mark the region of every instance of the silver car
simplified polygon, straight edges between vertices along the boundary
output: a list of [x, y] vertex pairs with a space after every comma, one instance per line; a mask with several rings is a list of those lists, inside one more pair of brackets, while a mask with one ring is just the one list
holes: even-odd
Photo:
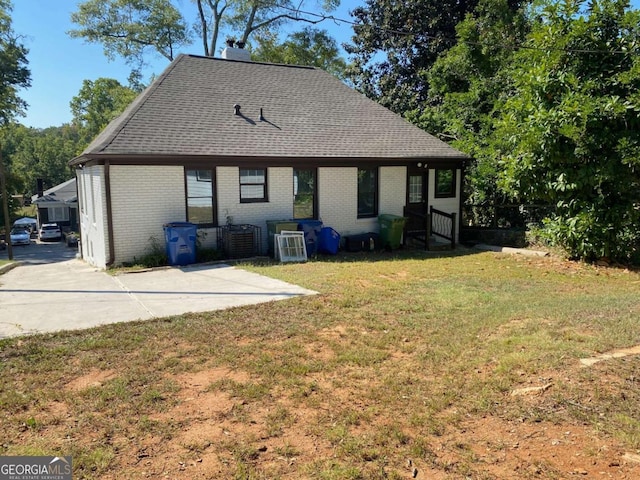
[[12, 246], [21, 245], [30, 245], [30, 233], [28, 229], [20, 228], [13, 228], [10, 232], [10, 240]]
[[59, 226], [55, 223], [49, 223], [42, 225], [39, 231], [39, 237], [41, 241], [48, 240], [54, 240], [59, 241], [61, 238], [61, 230]]

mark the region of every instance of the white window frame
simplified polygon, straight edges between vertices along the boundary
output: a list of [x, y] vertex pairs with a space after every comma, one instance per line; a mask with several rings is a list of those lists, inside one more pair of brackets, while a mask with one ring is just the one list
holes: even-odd
[[53, 223], [58, 222], [65, 222], [69, 221], [69, 208], [65, 206], [57, 206], [55, 207], [48, 207], [48, 221]]

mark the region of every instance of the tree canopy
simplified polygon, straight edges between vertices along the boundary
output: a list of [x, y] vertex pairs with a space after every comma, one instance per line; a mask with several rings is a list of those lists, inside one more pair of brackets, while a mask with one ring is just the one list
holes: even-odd
[[31, 80], [27, 57], [28, 50], [19, 42], [19, 38], [12, 29], [11, 10], [11, 3], [7, 0], [0, 0], [0, 123], [5, 124], [18, 115], [23, 114], [27, 104], [18, 96], [18, 88], [29, 88]]
[[[366, 0], [364, 6], [356, 8], [353, 12], [356, 22], [352, 44], [346, 46], [347, 52], [352, 55], [353, 65], [351, 80], [360, 91], [396, 112], [401, 114], [424, 105], [429, 100], [429, 84], [426, 74], [440, 55], [456, 44], [456, 27], [478, 4], [478, 0], [426, 0], [418, 2], [397, 2], [393, 0]], [[521, 0], [508, 0], [509, 7], [514, 11], [521, 4]]]
[[[79, 27], [69, 32], [72, 36], [103, 45], [105, 53], [109, 58], [120, 56], [136, 68], [143, 64], [146, 52], [152, 50], [169, 60], [173, 59], [178, 50], [191, 44], [197, 34], [200, 38], [204, 56], [214, 56], [221, 35], [225, 31], [238, 42], [247, 43], [252, 35], [258, 32], [274, 32], [287, 22], [319, 23], [323, 18], [308, 18], [300, 13], [301, 4], [288, 1], [236, 0], [195, 0], [198, 15], [195, 21], [189, 20], [189, 7], [182, 2], [175, 0], [86, 0], [78, 4], [78, 10], [72, 14], [71, 19]], [[339, 4], [339, 0], [325, 0], [316, 5], [322, 12], [329, 12]]]
[[626, 0], [601, 0], [588, 3], [578, 0], [566, 0], [559, 3], [546, 3], [537, 10], [538, 17], [524, 46], [514, 56], [509, 69], [514, 87], [498, 106], [500, 113], [493, 139], [500, 159], [502, 189], [517, 199], [552, 202], [557, 212], [547, 220], [545, 231], [550, 240], [564, 247], [575, 257], [589, 259], [608, 257], [618, 260], [640, 262], [640, 50], [640, 11], [630, 9]]
[[70, 125], [66, 125], [44, 129], [29, 128], [19, 124], [12, 123], [6, 127], [1, 138], [3, 143], [5, 156], [10, 163], [13, 181], [11, 191], [29, 196], [36, 194], [36, 179], [42, 179], [46, 188], [52, 187], [73, 177], [73, 172], [68, 165], [69, 160], [77, 156], [82, 145], [76, 128]]
[[258, 46], [252, 50], [252, 59], [258, 61], [286, 64], [292, 64], [318, 67], [342, 79], [346, 78], [347, 63], [340, 55], [337, 43], [326, 31], [308, 27], [292, 34], [283, 42], [279, 43], [276, 35], [272, 33], [261, 34], [258, 38]]
[[117, 80], [109, 78], [99, 78], [95, 81], [84, 80], [81, 88], [78, 94], [71, 99], [70, 106], [73, 116], [72, 122], [78, 129], [80, 138], [86, 145], [106, 127], [110, 121], [117, 117], [137, 96], [138, 92], [130, 87], [124, 86]]
[[[5, 135], [6, 126], [15, 116], [24, 114], [26, 103], [18, 94], [18, 89], [29, 87], [31, 80], [27, 57], [28, 50], [19, 42], [19, 38], [12, 29], [11, 9], [12, 5], [9, 0], [0, 0], [0, 142]], [[10, 191], [15, 190], [18, 181], [5, 166], [5, 154], [7, 150], [5, 145], [0, 145], [0, 173], [3, 177], [0, 181]], [[1, 225], [5, 225], [7, 220], [4, 213], [5, 209], [0, 207]], [[12, 209], [10, 198], [3, 200], [7, 208]]]

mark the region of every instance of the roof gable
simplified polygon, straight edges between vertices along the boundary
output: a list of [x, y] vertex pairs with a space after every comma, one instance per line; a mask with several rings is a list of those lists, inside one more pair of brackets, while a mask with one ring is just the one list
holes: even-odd
[[[331, 75], [317, 68], [235, 61], [181, 54], [142, 94], [89, 145], [82, 156], [134, 155], [273, 157], [316, 158], [467, 158], [463, 154], [352, 89]], [[239, 115], [234, 114], [234, 105], [240, 105]]]
[[72, 203], [77, 202], [76, 177], [48, 189], [43, 192], [43, 196], [39, 197], [36, 195], [32, 196], [32, 202], [37, 203], [53, 202], [68, 203]]

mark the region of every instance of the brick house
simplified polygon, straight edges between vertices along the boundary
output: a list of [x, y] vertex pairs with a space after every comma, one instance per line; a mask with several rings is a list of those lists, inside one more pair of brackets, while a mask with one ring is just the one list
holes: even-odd
[[266, 221], [282, 219], [320, 219], [343, 236], [378, 230], [378, 214], [402, 215], [409, 205], [424, 212], [431, 206], [450, 213], [459, 213], [463, 166], [467, 157], [317, 68], [250, 62], [247, 51], [228, 48], [221, 58], [181, 55], [70, 164], [76, 167], [80, 212], [82, 251], [85, 260], [99, 267], [122, 264], [146, 253], [151, 237], [163, 242], [163, 223], [185, 221], [197, 224], [199, 232], [206, 233], [204, 245], [215, 247], [220, 237], [214, 232], [227, 224], [255, 225], [262, 230], [260, 251], [267, 251]]

